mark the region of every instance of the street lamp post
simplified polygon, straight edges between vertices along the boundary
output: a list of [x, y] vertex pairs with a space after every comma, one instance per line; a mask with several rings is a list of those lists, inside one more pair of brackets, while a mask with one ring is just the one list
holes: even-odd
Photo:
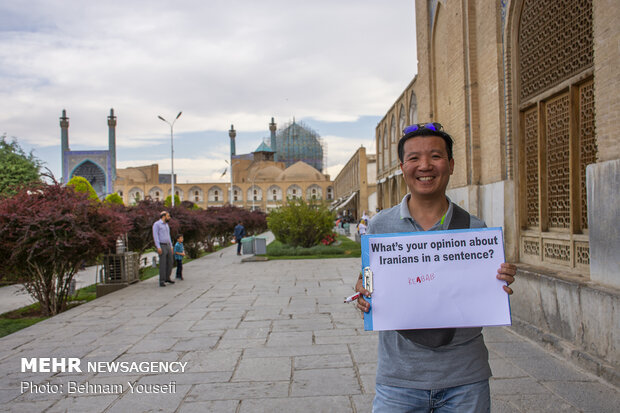
[[172, 123], [168, 122], [166, 119], [159, 115], [158, 118], [170, 125], [171, 133], [171, 204], [173, 208], [175, 205], [175, 199], [174, 176], [174, 157], [173, 134], [173, 126], [177, 119], [182, 115], [182, 111], [178, 113], [178, 114]]
[[230, 196], [229, 200], [231, 204], [231, 206], [234, 205], [233, 196], [233, 158], [236, 153], [235, 142], [236, 132], [233, 125], [231, 123], [231, 127], [229, 131], [230, 145]]

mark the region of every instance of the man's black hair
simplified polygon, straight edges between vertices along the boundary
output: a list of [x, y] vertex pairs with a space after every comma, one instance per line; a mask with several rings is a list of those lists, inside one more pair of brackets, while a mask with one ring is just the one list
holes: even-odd
[[445, 143], [448, 157], [449, 160], [453, 159], [453, 138], [447, 133], [443, 131], [438, 131], [422, 127], [412, 132], [410, 132], [401, 137], [398, 143], [398, 156], [401, 163], [403, 163], [404, 155], [404, 145], [406, 141], [412, 138], [420, 136], [435, 136], [439, 137], [443, 139]]

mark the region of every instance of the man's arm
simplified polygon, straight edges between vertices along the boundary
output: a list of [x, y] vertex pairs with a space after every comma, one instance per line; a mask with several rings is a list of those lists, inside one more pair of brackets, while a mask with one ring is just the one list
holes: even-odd
[[152, 229], [154, 242], [157, 249], [158, 254], [161, 255], [162, 253], [159, 237], [158, 230], [158, 222], [157, 222], [154, 223]]

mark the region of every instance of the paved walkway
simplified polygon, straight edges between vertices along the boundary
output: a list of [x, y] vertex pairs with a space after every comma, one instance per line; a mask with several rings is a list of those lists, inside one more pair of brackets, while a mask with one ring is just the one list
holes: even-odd
[[[359, 266], [359, 259], [297, 260], [242, 263], [232, 247], [187, 264], [184, 269], [186, 280], [164, 288], [158, 287], [156, 277], [100, 298], [4, 338], [0, 339], [0, 411], [25, 412], [247, 412], [370, 412], [375, 380], [377, 334], [363, 331], [362, 322], [353, 304], [342, 304], [342, 298], [351, 293]], [[589, 374], [575, 368], [506, 328], [484, 329], [494, 376], [491, 382], [493, 412], [616, 412], [620, 403], [620, 393]], [[93, 372], [86, 371], [87, 362], [108, 362], [178, 361], [187, 363], [185, 373]], [[21, 373], [21, 357], [76, 357], [81, 359], [82, 373]], [[170, 394], [145, 394], [136, 391], [156, 388], [152, 384], [169, 385]], [[41, 391], [20, 393], [20, 387], [25, 385]], [[69, 393], [70, 388], [81, 384], [84, 393]]]

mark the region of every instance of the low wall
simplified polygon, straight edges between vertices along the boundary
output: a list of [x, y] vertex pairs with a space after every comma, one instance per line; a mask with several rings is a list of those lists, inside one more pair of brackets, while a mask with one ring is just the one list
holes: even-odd
[[615, 386], [620, 386], [620, 291], [612, 287], [608, 287], [552, 273], [543, 273], [521, 264], [514, 285], [514, 293], [511, 297], [511, 309], [513, 317], [513, 328], [518, 332], [546, 345], [586, 369], [608, 381]]

